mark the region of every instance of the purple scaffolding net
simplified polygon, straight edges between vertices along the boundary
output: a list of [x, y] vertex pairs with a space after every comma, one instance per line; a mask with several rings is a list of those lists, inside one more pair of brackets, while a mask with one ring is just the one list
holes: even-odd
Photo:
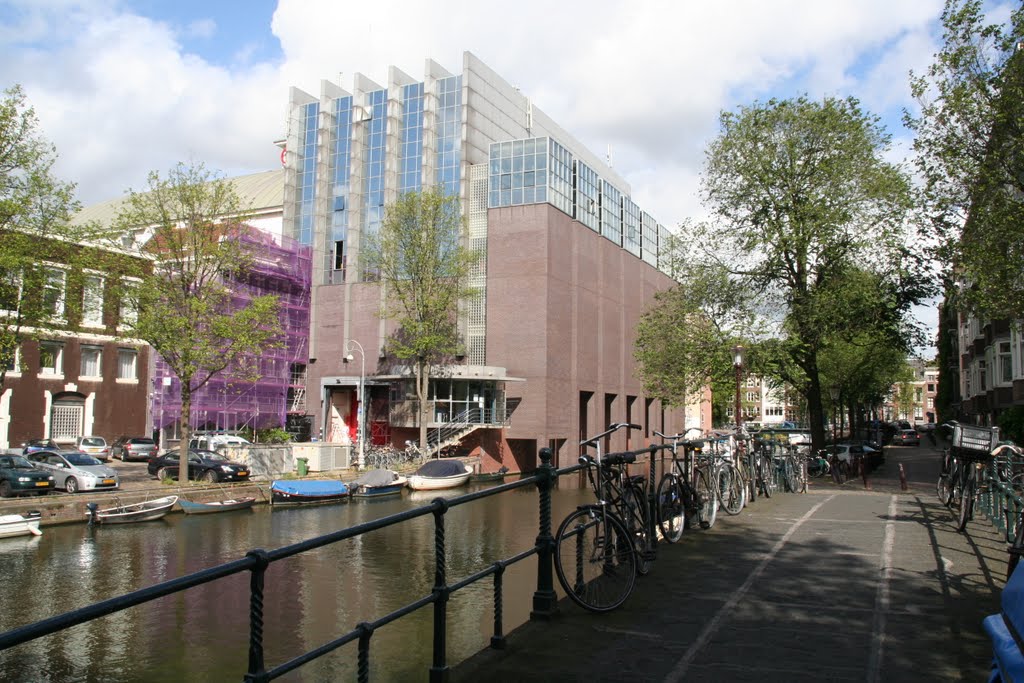
[[[311, 266], [311, 249], [291, 239], [254, 230], [240, 239], [255, 257], [247, 275], [231, 283], [233, 299], [240, 308], [256, 297], [271, 294], [279, 296], [281, 322], [285, 332], [285, 345], [262, 352], [259, 362], [261, 377], [256, 382], [230, 379], [230, 370], [216, 375], [205, 385], [193, 394], [190, 424], [193, 429], [214, 429], [231, 430], [246, 427], [261, 429], [285, 426], [287, 413], [304, 411], [305, 377], [308, 355]], [[154, 428], [162, 430], [178, 424], [181, 416], [180, 382], [157, 353], [155, 363], [152, 413]]]

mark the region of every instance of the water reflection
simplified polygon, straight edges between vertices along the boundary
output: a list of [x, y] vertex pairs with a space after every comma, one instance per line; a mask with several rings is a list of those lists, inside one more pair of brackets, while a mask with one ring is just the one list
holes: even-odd
[[[43, 537], [0, 539], [0, 571], [9, 589], [0, 593], [0, 630], [6, 630], [133, 590], [239, 558], [252, 548], [277, 548], [470, 490], [410, 492], [397, 498], [360, 500], [342, 505], [272, 509], [268, 506], [211, 515], [172, 515], [156, 522], [96, 528], [80, 525], [45, 529]], [[15, 681], [238, 681], [246, 671], [248, 642], [248, 574], [231, 577], [104, 618], [0, 653], [2, 679]], [[265, 658], [271, 667], [343, 635], [362, 621], [371, 621], [429, 593], [435, 580], [433, 516], [428, 515], [273, 564], [268, 570], [265, 591]], [[537, 534], [538, 502], [535, 488], [527, 487], [450, 510], [446, 517], [447, 569], [450, 583], [531, 546]], [[432, 606], [375, 632], [372, 641], [372, 674], [378, 680], [423, 679], [431, 658]], [[448, 652], [450, 665], [487, 646], [493, 628], [492, 581], [488, 579], [454, 594], [449, 604]], [[527, 619], [535, 583], [535, 562], [531, 559], [506, 570], [504, 611], [506, 632]], [[288, 676], [286, 680], [354, 679], [356, 651], [354, 643]], [[554, 497], [554, 525], [585, 496], [578, 491], [561, 491]]]

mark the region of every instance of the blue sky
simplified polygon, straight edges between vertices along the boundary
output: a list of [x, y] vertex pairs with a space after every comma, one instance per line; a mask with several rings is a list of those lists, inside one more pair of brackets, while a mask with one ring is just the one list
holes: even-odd
[[[545, 0], [520, 0], [512, 6], [451, 0], [416, 3], [401, 0], [349, 3], [332, 0], [0, 0], [0, 87], [21, 83], [38, 113], [43, 134], [59, 149], [58, 173], [77, 184], [79, 198], [87, 204], [114, 198], [143, 186], [147, 172], [197, 160], [228, 175], [268, 170], [280, 163], [274, 140], [284, 137], [289, 86], [318, 95], [322, 78], [350, 89], [355, 72], [387, 84], [389, 64], [420, 80], [428, 57], [454, 73], [461, 70], [463, 51], [470, 51], [531, 98], [536, 105], [600, 157], [610, 148], [616, 171], [632, 185], [634, 201], [668, 226], [705, 215], [698, 194], [705, 145], [717, 134], [719, 112], [773, 97], [853, 96], [885, 121], [895, 141], [889, 159], [903, 162], [909, 153], [909, 139], [899, 120], [903, 109], [916, 107], [909, 94], [908, 71], [925, 71], [939, 45], [942, 0], [596, 0], [556, 3]], [[1006, 15], [1010, 1], [989, 0], [997, 15]]]

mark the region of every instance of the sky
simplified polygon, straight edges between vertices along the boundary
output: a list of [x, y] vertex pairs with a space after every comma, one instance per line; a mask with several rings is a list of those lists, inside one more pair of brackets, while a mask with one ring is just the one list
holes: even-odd
[[[940, 44], [942, 0], [623, 0], [485, 2], [462, 0], [348, 2], [313, 0], [0, 0], [0, 88], [21, 84], [38, 115], [41, 131], [58, 149], [57, 175], [77, 184], [78, 199], [86, 205], [144, 188], [147, 172], [198, 161], [226, 176], [269, 170], [281, 164], [274, 141], [285, 136], [289, 86], [319, 95], [321, 78], [350, 90], [355, 72], [386, 85], [389, 64], [420, 80], [428, 57], [454, 73], [461, 70], [463, 51], [470, 51], [525, 94], [541, 109], [599, 156], [611, 155], [613, 167], [632, 185], [634, 201], [668, 227], [705, 215], [698, 192], [705, 147], [717, 135], [719, 113], [773, 98], [853, 96], [882, 120], [894, 140], [889, 160], [902, 163], [909, 153], [909, 135], [900, 122], [903, 109], [914, 111], [907, 74], [925, 72]], [[989, 0], [992, 16], [1008, 14], [1007, 1]]]

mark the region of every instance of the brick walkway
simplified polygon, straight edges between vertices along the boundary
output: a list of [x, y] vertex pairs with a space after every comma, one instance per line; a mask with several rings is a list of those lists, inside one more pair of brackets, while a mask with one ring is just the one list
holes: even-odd
[[[509, 635], [506, 650], [482, 652], [452, 669], [452, 681], [894, 681], [985, 680], [991, 646], [981, 628], [982, 617], [997, 611], [1006, 565], [1006, 545], [984, 517], [976, 517], [964, 535], [955, 531], [951, 512], [938, 504], [933, 490], [939, 455], [926, 441], [922, 448], [894, 447], [867, 492], [859, 480], [839, 487], [821, 483], [805, 495], [778, 494], [769, 500], [760, 499], [737, 517], [721, 516], [712, 531], [688, 531], [679, 545], [659, 546], [659, 559], [622, 608], [607, 615], [591, 615], [565, 600], [553, 621], [527, 623]], [[911, 489], [900, 491], [898, 464], [904, 463]]]

